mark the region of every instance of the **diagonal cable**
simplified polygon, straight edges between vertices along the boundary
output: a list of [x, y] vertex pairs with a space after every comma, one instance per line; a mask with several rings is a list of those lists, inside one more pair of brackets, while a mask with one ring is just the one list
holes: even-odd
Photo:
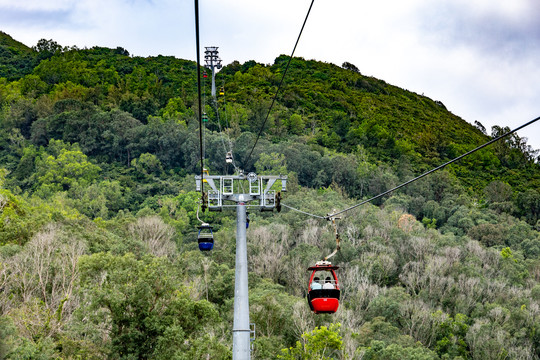
[[329, 218], [340, 214], [353, 209], [366, 203], [372, 201], [388, 194], [398, 189], [418, 180], [455, 162], [489, 145], [506, 137], [523, 128], [532, 124], [540, 119], [540, 117], [538, 117], [518, 127], [483, 144], [474, 149], [467, 152], [441, 165], [418, 176], [404, 183], [382, 193], [355, 205], [348, 208], [327, 216]]
[[540, 120], [540, 116], [514, 129], [491, 140], [449, 161], [418, 176], [410, 180], [395, 187], [370, 198], [348, 208], [325, 216], [324, 217], [308, 213], [283, 204], [282, 205], [292, 210], [314, 217], [330, 220], [331, 218], [351, 210], [369, 202], [373, 201], [420, 179], [453, 163], [483, 148], [508, 136]]
[[280, 90], [288, 70], [301, 36], [306, 23], [313, 5], [314, 0], [312, 0], [304, 21], [297, 39], [290, 57], [286, 66], [286, 68], [283, 74], [277, 90], [273, 98], [270, 106], [264, 121], [259, 131], [253, 146], [249, 154], [243, 162], [242, 167], [244, 169], [253, 152], [262, 133], [271, 111], [277, 98], [277, 96]]
[[325, 220], [328, 218], [321, 216], [317, 215], [306, 212], [303, 211], [287, 205], [282, 203], [282, 206], [294, 211], [307, 215], [312, 217], [321, 219]]

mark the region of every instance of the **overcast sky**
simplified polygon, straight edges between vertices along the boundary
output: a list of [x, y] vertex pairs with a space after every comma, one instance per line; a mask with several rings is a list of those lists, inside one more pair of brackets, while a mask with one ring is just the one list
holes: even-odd
[[[479, 121], [490, 131], [492, 125], [516, 127], [540, 115], [540, 0], [384, 0], [372, 1], [350, 0], [316, 0], [295, 55], [340, 65], [345, 61], [355, 64], [364, 75], [373, 76], [392, 84], [443, 102], [450, 111], [470, 122]], [[0, 29], [29, 46], [35, 45], [40, 38], [52, 39], [64, 46], [90, 47], [94, 46], [123, 47], [136, 56], [170, 55], [195, 61], [194, 0], [0, 0]], [[271, 64], [279, 54], [290, 54], [311, 0], [275, 0], [269, 1], [247, 0], [200, 0], [201, 46], [219, 46], [224, 65], [236, 60], [243, 62], [251, 60]], [[540, 149], [540, 121], [520, 132], [534, 148]]]

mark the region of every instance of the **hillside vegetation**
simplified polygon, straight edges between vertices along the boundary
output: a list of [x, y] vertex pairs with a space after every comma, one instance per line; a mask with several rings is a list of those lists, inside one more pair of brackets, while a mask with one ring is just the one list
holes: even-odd
[[[234, 282], [235, 212], [209, 213], [200, 216], [214, 226], [216, 245], [211, 255], [197, 251], [197, 211], [200, 194], [195, 191], [194, 175], [200, 170], [196, 63], [165, 56], [145, 58], [131, 56], [126, 49], [64, 47], [51, 40], [41, 40], [31, 49], [0, 32], [0, 354], [1, 359], [231, 359]], [[251, 322], [256, 324], [253, 359], [540, 359], [540, 169], [537, 152], [527, 146], [526, 139], [513, 135], [394, 193], [345, 214], [337, 223], [343, 244], [332, 262], [340, 266], [341, 306], [335, 315], [312, 315], [305, 299], [309, 267], [334, 250], [334, 230], [324, 221], [285, 209], [279, 214], [251, 212], [248, 241]], [[217, 74], [217, 84], [226, 94], [211, 102], [209, 81], [205, 82], [205, 163], [211, 174], [230, 174], [234, 170], [223, 161], [230, 142], [237, 165], [260, 174], [285, 174], [290, 177], [283, 203], [321, 216], [386, 191], [509, 130], [502, 124], [488, 131], [478, 122], [474, 127], [449, 111], [444, 104], [366, 76], [352, 64], [337, 65], [295, 58], [252, 156], [248, 157], [289, 59], [282, 55], [272, 64], [231, 62]]]

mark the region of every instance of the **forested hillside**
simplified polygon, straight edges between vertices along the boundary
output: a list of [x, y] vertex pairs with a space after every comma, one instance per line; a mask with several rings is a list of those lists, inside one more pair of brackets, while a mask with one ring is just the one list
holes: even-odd
[[[215, 246], [211, 254], [200, 253], [197, 246], [197, 211], [200, 194], [195, 191], [194, 175], [200, 170], [196, 63], [165, 56], [144, 58], [131, 56], [126, 49], [64, 47], [52, 40], [41, 40], [31, 49], [0, 31], [0, 359], [231, 359], [234, 282], [235, 212], [199, 214], [215, 229]], [[540, 359], [540, 168], [538, 154], [521, 137], [514, 135], [381, 199], [346, 213], [337, 224], [342, 239], [340, 252], [331, 260], [340, 267], [341, 305], [335, 315], [312, 315], [305, 298], [308, 278], [307, 268], [334, 250], [334, 231], [328, 222], [286, 209], [279, 213], [251, 212], [248, 235], [250, 318], [256, 326], [253, 359]], [[215, 78], [225, 94], [217, 97], [217, 111], [211, 99], [209, 78], [204, 84], [205, 162], [211, 174], [230, 174], [235, 170], [224, 161], [230, 140], [237, 165], [260, 174], [285, 174], [290, 178], [282, 203], [321, 217], [387, 190], [510, 130], [503, 124], [487, 131], [480, 123], [471, 126], [440, 102], [365, 76], [352, 63], [337, 65], [295, 57], [252, 156], [248, 156], [263, 123], [289, 58], [281, 55], [271, 64], [233, 62], [225, 66]]]

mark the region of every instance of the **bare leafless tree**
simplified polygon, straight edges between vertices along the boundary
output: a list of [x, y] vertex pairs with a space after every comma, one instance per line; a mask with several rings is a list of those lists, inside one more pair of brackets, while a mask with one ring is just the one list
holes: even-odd
[[362, 243], [362, 234], [361, 230], [357, 224], [353, 223], [350, 223], [346, 228], [346, 237], [353, 247], [357, 247], [361, 245]]
[[417, 295], [424, 286], [425, 279], [424, 276], [424, 265], [419, 262], [409, 262], [403, 266], [402, 271], [399, 277], [402, 283], [406, 285], [406, 287], [410, 294]]
[[292, 318], [296, 335], [299, 339], [303, 333], [310, 331], [315, 327], [314, 317], [311, 312], [306, 302], [300, 301], [293, 304], [293, 318]]
[[0, 298], [0, 303], [4, 312], [11, 315], [18, 329], [29, 337], [34, 336], [31, 331], [39, 331], [47, 336], [57, 333], [70, 318], [73, 312], [79, 305], [79, 299], [76, 293], [79, 275], [77, 266], [78, 258], [87, 251], [85, 244], [82, 240], [70, 238], [56, 225], [48, 225], [28, 242], [24, 249], [12, 257], [6, 260], [8, 271], [3, 273], [4, 290]]
[[457, 263], [461, 260], [461, 254], [462, 256], [461, 250], [457, 247], [448, 247], [444, 249], [444, 253], [448, 264], [452, 266]]
[[364, 322], [361, 312], [350, 310], [351, 309], [340, 308], [336, 314], [336, 321], [343, 325], [340, 330], [342, 337], [343, 344], [339, 359], [359, 359], [355, 355], [359, 346], [358, 342], [355, 338], [354, 329], [358, 329]]
[[483, 290], [481, 280], [477, 278], [470, 278], [460, 273], [456, 285], [459, 290], [457, 298], [458, 299], [457, 304], [458, 312], [466, 314], [470, 312], [480, 300], [482, 296]]
[[355, 266], [348, 266], [343, 268], [340, 275], [341, 283], [341, 292], [343, 301], [348, 301], [355, 304], [357, 306], [356, 311], [362, 311], [367, 309], [371, 301], [376, 297], [387, 292], [387, 288], [378, 286], [378, 285], [372, 283], [369, 278], [370, 275], [365, 267], [360, 265]]
[[402, 304], [400, 308], [403, 324], [403, 328], [406, 333], [413, 338], [428, 347], [432, 345], [436, 334], [438, 324], [448, 320], [449, 315], [441, 312], [435, 313], [432, 308], [419, 299], [411, 299]]
[[2, 211], [7, 204], [8, 202], [7, 197], [0, 193], [0, 211]]
[[248, 240], [250, 244], [249, 261], [254, 272], [259, 275], [273, 279], [274, 281], [278, 281], [280, 276], [284, 273], [285, 269], [282, 264], [281, 260], [287, 253], [289, 249], [289, 231], [287, 226], [280, 224], [273, 224], [260, 227], [254, 229], [249, 233]]
[[130, 225], [129, 229], [133, 236], [143, 242], [146, 246], [148, 252], [155, 256], [162, 257], [173, 257], [176, 253], [176, 246], [173, 240], [174, 230], [171, 226], [167, 224], [158, 216], [147, 216], [136, 219], [138, 220]]
[[290, 257], [288, 259], [287, 268], [288, 282], [290, 285], [290, 289], [294, 295], [299, 296], [304, 296], [307, 294], [309, 278], [306, 270], [306, 266], [299, 257]]
[[202, 262], [203, 274], [205, 289], [206, 298], [207, 302], [209, 300], [208, 289], [208, 279], [207, 277], [208, 271], [212, 263], [212, 261], [207, 258], [203, 258]]
[[306, 222], [297, 240], [299, 244], [303, 243], [313, 245], [318, 247], [322, 247], [322, 234], [324, 229], [317, 220], [310, 218]]

